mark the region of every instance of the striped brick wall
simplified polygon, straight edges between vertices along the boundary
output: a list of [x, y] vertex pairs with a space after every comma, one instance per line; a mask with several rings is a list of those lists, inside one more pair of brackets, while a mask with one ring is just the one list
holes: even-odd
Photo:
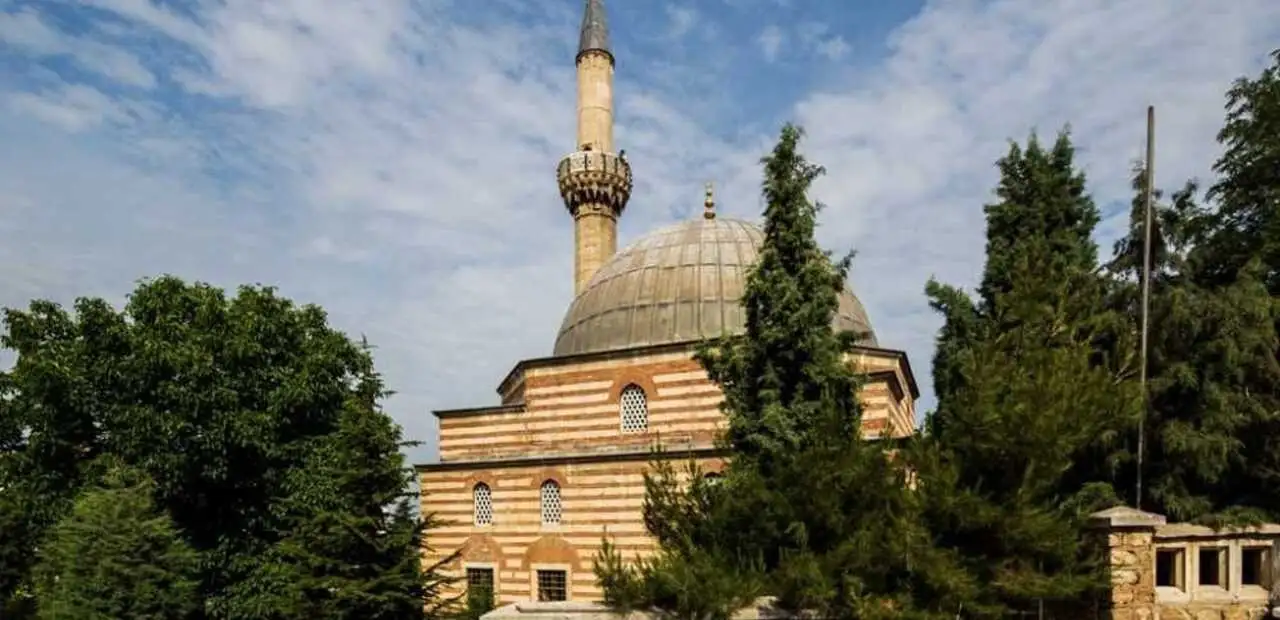
[[[641, 517], [644, 492], [643, 473], [649, 465], [645, 459], [618, 462], [601, 462], [552, 466], [533, 466], [428, 472], [422, 473], [423, 509], [452, 523], [429, 532], [424, 562], [435, 563], [462, 548], [462, 560], [449, 568], [460, 577], [467, 566], [493, 568], [499, 600], [504, 603], [535, 598], [533, 571], [540, 566], [560, 568], [568, 572], [569, 600], [596, 600], [600, 595], [591, 566], [606, 531], [626, 559], [651, 551], [653, 541], [647, 536]], [[540, 487], [549, 478], [560, 484], [563, 510], [560, 525], [542, 525], [540, 507]], [[491, 489], [494, 514], [492, 525], [473, 525], [472, 488], [481, 481]], [[718, 458], [700, 458], [698, 466], [707, 471], [718, 471], [724, 463]]]
[[[665, 443], [711, 442], [723, 417], [719, 410], [720, 392], [697, 363], [685, 353], [640, 360], [622, 359], [597, 361], [563, 367], [531, 369], [524, 377], [524, 409], [519, 411], [441, 418], [439, 449], [442, 461], [481, 459], [556, 452], [571, 446], [576, 451], [599, 449], [645, 449], [657, 439]], [[645, 389], [649, 413], [649, 433], [622, 434], [620, 430], [619, 397], [623, 388], [633, 383]]]
[[[420, 466], [423, 510], [451, 522], [430, 534], [425, 562], [434, 562], [459, 549], [464, 549], [462, 565], [451, 567], [461, 575], [466, 566], [493, 568], [501, 603], [535, 598], [532, 579], [537, 566], [556, 567], [569, 572], [569, 599], [598, 599], [591, 563], [606, 528], [626, 558], [647, 551], [651, 544], [642, 524], [643, 478], [652, 444], [660, 443], [675, 455], [697, 451], [705, 469], [718, 470], [723, 462], [713, 456], [713, 440], [725, 421], [719, 409], [722, 395], [687, 349], [523, 365], [504, 384], [502, 407], [440, 413], [440, 464]], [[869, 377], [860, 394], [864, 408], [863, 431], [869, 436], [901, 437], [914, 431], [914, 401], [908, 389], [908, 372], [894, 354], [873, 351], [857, 353], [852, 362]], [[629, 384], [641, 387], [647, 396], [648, 432], [624, 433], [620, 427], [620, 394]], [[540, 485], [550, 478], [561, 486], [564, 520], [557, 526], [542, 525], [539, 501]], [[473, 522], [472, 488], [482, 481], [492, 490], [494, 523], [477, 527]]]

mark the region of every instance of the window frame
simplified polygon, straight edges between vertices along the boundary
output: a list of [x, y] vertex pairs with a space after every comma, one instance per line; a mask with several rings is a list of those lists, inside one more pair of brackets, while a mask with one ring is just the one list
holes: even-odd
[[[491, 485], [484, 481], [477, 481], [472, 486], [472, 505], [473, 527], [489, 527], [493, 525], [495, 520], [496, 514], [493, 498], [493, 490]], [[478, 492], [482, 486], [487, 493], [488, 511], [488, 517], [485, 522], [481, 522], [480, 518], [480, 504], [478, 500]]]
[[[1230, 589], [1232, 572], [1232, 565], [1229, 545], [1223, 544], [1204, 544], [1196, 546], [1195, 563], [1196, 588], [1211, 591], [1221, 590], [1225, 591]], [[1206, 570], [1210, 570], [1214, 573], [1215, 581], [1205, 581]], [[1216, 567], [1205, 567], [1205, 558], [1212, 558], [1216, 563]]]
[[[553, 478], [546, 478], [539, 484], [539, 503], [540, 521], [542, 527], [558, 527], [564, 522], [564, 504], [563, 485], [557, 480]], [[547, 489], [551, 487], [555, 487], [555, 521], [548, 521], [548, 500]]]
[[[644, 434], [649, 431], [650, 425], [648, 394], [644, 387], [634, 382], [629, 382], [618, 393], [618, 405], [619, 427], [620, 433], [629, 435]], [[639, 415], [643, 425], [628, 426], [628, 407], [636, 406], [640, 407]], [[628, 402], [628, 397], [635, 394], [639, 395], [639, 402]]]
[[[1155, 547], [1155, 572], [1153, 580], [1158, 590], [1175, 591], [1180, 594], [1189, 593], [1187, 581], [1189, 549], [1185, 546]], [[1172, 560], [1170, 564], [1173, 574], [1169, 585], [1162, 585], [1160, 581], [1161, 555], [1172, 554]]]
[[[1272, 555], [1275, 551], [1275, 546], [1267, 544], [1243, 542], [1240, 546], [1240, 583], [1241, 589], [1260, 589], [1269, 592], [1276, 582], [1276, 575], [1272, 574], [1273, 559]], [[1248, 563], [1246, 554], [1257, 553], [1258, 574], [1256, 583], [1245, 583], [1245, 567]]]
[[490, 594], [492, 599], [491, 604], [492, 608], [497, 608], [499, 605], [499, 575], [494, 563], [482, 562], [465, 562], [463, 566], [463, 578], [466, 585], [466, 597], [462, 600], [465, 602], [470, 597], [472, 585], [471, 580], [471, 571], [487, 571], [489, 575], [491, 592]]
[[572, 566], [566, 564], [535, 564], [530, 566], [530, 581], [532, 600], [542, 602], [559, 602], [554, 599], [543, 599], [539, 575], [543, 573], [561, 573], [564, 577], [563, 597], [562, 601], [571, 601], [573, 596], [572, 590], [573, 576]]

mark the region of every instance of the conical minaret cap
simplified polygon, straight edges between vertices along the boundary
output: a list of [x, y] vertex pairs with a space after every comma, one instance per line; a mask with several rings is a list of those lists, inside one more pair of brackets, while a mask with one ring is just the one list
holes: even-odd
[[607, 20], [604, 9], [603, 0], [586, 0], [581, 30], [578, 57], [589, 51], [602, 51], [612, 56], [610, 45]]

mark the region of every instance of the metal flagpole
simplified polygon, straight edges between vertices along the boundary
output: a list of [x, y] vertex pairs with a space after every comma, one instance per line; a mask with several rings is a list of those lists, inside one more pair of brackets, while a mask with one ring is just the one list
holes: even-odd
[[1154, 106], [1147, 107], [1147, 131], [1144, 198], [1144, 232], [1141, 301], [1140, 385], [1142, 401], [1142, 407], [1138, 424], [1136, 488], [1135, 508], [1141, 509], [1142, 503], [1143, 466], [1145, 443], [1145, 419], [1148, 412], [1149, 402], [1147, 386], [1149, 308], [1151, 263], [1151, 252], [1153, 217], [1154, 169]]

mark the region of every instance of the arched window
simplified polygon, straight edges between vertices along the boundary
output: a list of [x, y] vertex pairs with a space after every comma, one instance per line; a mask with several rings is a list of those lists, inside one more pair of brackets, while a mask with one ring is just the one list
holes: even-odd
[[623, 433], [634, 433], [645, 432], [648, 427], [647, 397], [643, 389], [635, 384], [631, 384], [622, 389], [620, 396], [620, 428]]
[[474, 524], [477, 526], [485, 526], [490, 525], [493, 521], [493, 507], [491, 489], [487, 484], [482, 482], [476, 484], [473, 488], [473, 506]]
[[722, 479], [722, 475], [718, 472], [708, 472], [704, 474], [704, 481], [708, 484], [718, 484]]
[[540, 491], [541, 519], [544, 525], [553, 525], [561, 523], [562, 511], [561, 489], [558, 483], [553, 480], [547, 480], [542, 483]]

